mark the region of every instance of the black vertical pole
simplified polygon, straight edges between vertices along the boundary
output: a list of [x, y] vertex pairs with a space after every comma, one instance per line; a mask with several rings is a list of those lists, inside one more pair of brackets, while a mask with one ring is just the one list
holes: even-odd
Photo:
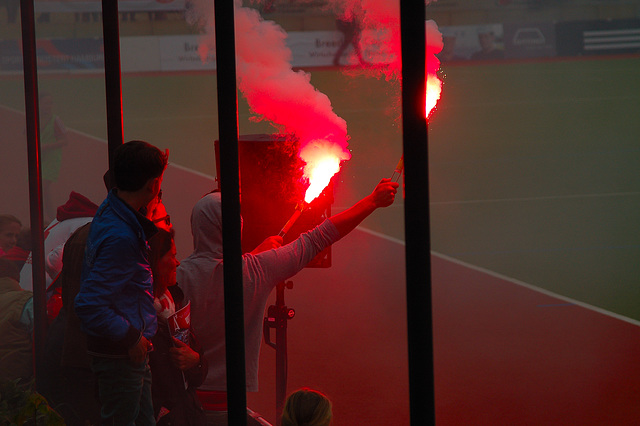
[[277, 285], [276, 290], [276, 358], [276, 425], [280, 426], [281, 422], [281, 417], [283, 410], [286, 397], [287, 377], [288, 373], [287, 358], [287, 325], [288, 318], [287, 314], [288, 310], [284, 300], [284, 294], [287, 283], [283, 282]]
[[410, 413], [411, 425], [422, 426], [435, 424], [435, 396], [434, 387], [430, 240], [428, 160], [428, 132], [425, 108], [426, 73], [425, 66], [425, 0], [400, 0], [402, 58], [402, 89], [403, 141], [405, 172], [405, 216], [408, 343], [409, 366]]
[[42, 374], [45, 342], [47, 325], [45, 287], [46, 287], [44, 263], [44, 245], [41, 165], [40, 157], [39, 121], [37, 65], [34, 0], [21, 0], [21, 15], [24, 85], [25, 93], [26, 129], [27, 140], [29, 183], [31, 236], [32, 241], [33, 279], [34, 326], [34, 367], [37, 390]]
[[246, 385], [242, 269], [242, 260], [239, 188], [238, 131], [238, 102], [236, 84], [235, 32], [234, 17], [234, 0], [217, 0], [215, 4], [216, 65], [217, 69], [218, 110], [220, 153], [223, 236], [225, 318], [227, 390], [229, 425], [246, 426]]
[[113, 0], [102, 0], [103, 37], [105, 72], [106, 106], [108, 138], [109, 170], [112, 170], [113, 153], [117, 147], [123, 143], [123, 124], [122, 101], [119, 26], [118, 2]]

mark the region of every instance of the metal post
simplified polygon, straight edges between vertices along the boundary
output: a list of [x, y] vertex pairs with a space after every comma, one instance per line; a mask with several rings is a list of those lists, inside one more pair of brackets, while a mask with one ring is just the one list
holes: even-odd
[[21, 0], [21, 12], [23, 63], [28, 160], [31, 232], [32, 244], [33, 276], [34, 330], [34, 368], [37, 388], [43, 372], [43, 365], [45, 342], [47, 326], [45, 287], [46, 287], [44, 263], [44, 246], [41, 166], [40, 161], [39, 114], [36, 42], [35, 29], [35, 13], [33, 0]]
[[400, 0], [402, 58], [402, 77], [403, 141], [405, 168], [405, 203], [407, 307], [409, 370], [410, 408], [411, 425], [428, 425], [435, 424], [435, 400], [434, 383], [430, 241], [429, 214], [428, 147], [428, 132], [427, 121], [424, 115], [425, 107], [426, 74], [425, 63], [425, 0]]
[[238, 103], [236, 79], [234, 0], [217, 0], [215, 4], [216, 65], [217, 69], [218, 110], [220, 152], [223, 240], [226, 358], [228, 416], [230, 425], [244, 426], [247, 422], [246, 399], [246, 381], [243, 302], [241, 234], [239, 190], [238, 127]]
[[287, 321], [291, 318], [287, 313], [291, 312], [284, 302], [284, 296], [285, 286], [291, 288], [292, 282], [283, 283], [278, 284], [276, 288], [276, 381], [276, 425], [280, 426], [281, 422], [281, 417], [283, 410], [286, 397], [287, 377], [288, 373], [287, 366]]
[[112, 170], [113, 154], [115, 149], [123, 143], [123, 124], [122, 101], [121, 73], [119, 27], [119, 23], [118, 2], [111, 0], [102, 0], [103, 38], [105, 73], [106, 105], [108, 138], [109, 170]]

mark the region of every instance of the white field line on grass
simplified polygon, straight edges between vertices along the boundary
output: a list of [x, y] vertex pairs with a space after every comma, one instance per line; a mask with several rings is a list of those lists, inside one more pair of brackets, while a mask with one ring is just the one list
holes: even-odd
[[[428, 204], [431, 206], [454, 205], [473, 204], [511, 202], [525, 202], [534, 201], [555, 200], [574, 199], [589, 198], [612, 197], [617, 197], [636, 196], [640, 195], [640, 191], [632, 191], [630, 192], [596, 193], [586, 194], [552, 195], [548, 196], [528, 197], [518, 197], [506, 198], [486, 199], [464, 200], [440, 201], [432, 201]], [[405, 205], [400, 202], [388, 207], [392, 209], [403, 208]], [[342, 211], [347, 209], [347, 206], [334, 206], [332, 207], [337, 211]], [[378, 234], [369, 230], [366, 232], [370, 232], [376, 235]], [[380, 234], [379, 236], [384, 236], [384, 234]]]
[[[528, 289], [566, 302], [622, 321], [638, 326], [640, 326], [640, 321], [635, 320], [607, 310], [576, 300], [541, 288], [511, 277], [506, 276], [490, 270], [474, 265], [465, 262], [460, 260], [437, 252], [431, 251], [432, 255], [440, 258], [460, 266], [479, 272], [486, 274], [492, 277], [497, 278]], [[406, 245], [404, 241], [386, 235], [363, 227], [358, 227], [359, 230], [372, 235], [403, 246]]]
[[467, 263], [443, 254], [438, 253], [431, 251], [432, 255], [436, 256], [453, 263], [491, 276], [546, 295], [583, 308], [588, 309], [613, 318], [638, 326], [640, 326], [640, 321], [635, 320], [607, 310], [549, 291], [527, 283], [495, 272], [490, 270]]
[[584, 194], [574, 194], [550, 196], [526, 197], [519, 197], [496, 199], [459, 200], [457, 201], [435, 201], [428, 203], [431, 205], [448, 205], [471, 204], [506, 202], [521, 201], [538, 201], [545, 200], [587, 198], [610, 197], [619, 197], [640, 195], [640, 191], [635, 191], [631, 192], [598, 193]]
[[551, 104], [582, 104], [586, 102], [591, 102], [600, 103], [604, 102], [633, 101], [637, 100], [638, 96], [628, 95], [621, 95], [619, 96], [583, 97], [567, 98], [561, 98], [555, 99], [551, 98], [535, 99], [511, 100], [495, 101], [471, 102], [464, 104], [450, 104], [439, 107], [443, 109], [464, 108], [477, 108], [498, 107], [520, 105], [537, 105], [542, 104], [546, 105]]

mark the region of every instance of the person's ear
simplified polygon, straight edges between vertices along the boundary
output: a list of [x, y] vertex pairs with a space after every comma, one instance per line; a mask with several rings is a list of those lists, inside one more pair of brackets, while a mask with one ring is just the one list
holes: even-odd
[[158, 177], [157, 178], [153, 178], [148, 181], [147, 184], [147, 190], [155, 197], [158, 193], [160, 190], [161, 183], [161, 179], [162, 178]]

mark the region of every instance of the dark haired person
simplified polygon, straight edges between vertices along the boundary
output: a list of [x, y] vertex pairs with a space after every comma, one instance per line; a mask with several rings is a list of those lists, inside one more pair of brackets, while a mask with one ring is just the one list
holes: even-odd
[[17, 244], [18, 236], [22, 227], [20, 220], [15, 216], [7, 214], [0, 214], [0, 257], [3, 257], [8, 252]]
[[154, 307], [153, 282], [148, 253], [148, 240], [158, 231], [154, 223], [145, 216], [149, 204], [158, 197], [168, 156], [154, 146], [142, 141], [131, 141], [120, 146], [115, 150], [112, 174], [115, 185], [97, 211], [92, 223], [86, 245], [82, 269], [80, 290], [75, 299], [75, 310], [87, 337], [87, 350], [92, 357], [91, 367], [97, 379], [103, 424], [128, 425], [155, 425], [151, 396], [151, 376], [148, 360], [148, 351], [152, 349], [150, 341], [157, 329], [156, 311]]
[[154, 303], [158, 317], [158, 332], [153, 338], [154, 351], [150, 353], [149, 361], [153, 376], [152, 395], [154, 410], [158, 425], [187, 426], [204, 426], [206, 422], [205, 414], [196, 394], [196, 388], [202, 384], [208, 372], [208, 367], [201, 348], [186, 321], [180, 324], [180, 332], [171, 327], [179, 322], [180, 309], [185, 307], [183, 294], [176, 281], [176, 269], [179, 263], [176, 257], [176, 249], [171, 230], [159, 229], [158, 233], [150, 240], [150, 262], [154, 277]]
[[332, 404], [328, 397], [321, 392], [305, 387], [294, 392], [287, 397], [284, 407], [281, 420], [281, 426], [330, 426], [332, 419]]

